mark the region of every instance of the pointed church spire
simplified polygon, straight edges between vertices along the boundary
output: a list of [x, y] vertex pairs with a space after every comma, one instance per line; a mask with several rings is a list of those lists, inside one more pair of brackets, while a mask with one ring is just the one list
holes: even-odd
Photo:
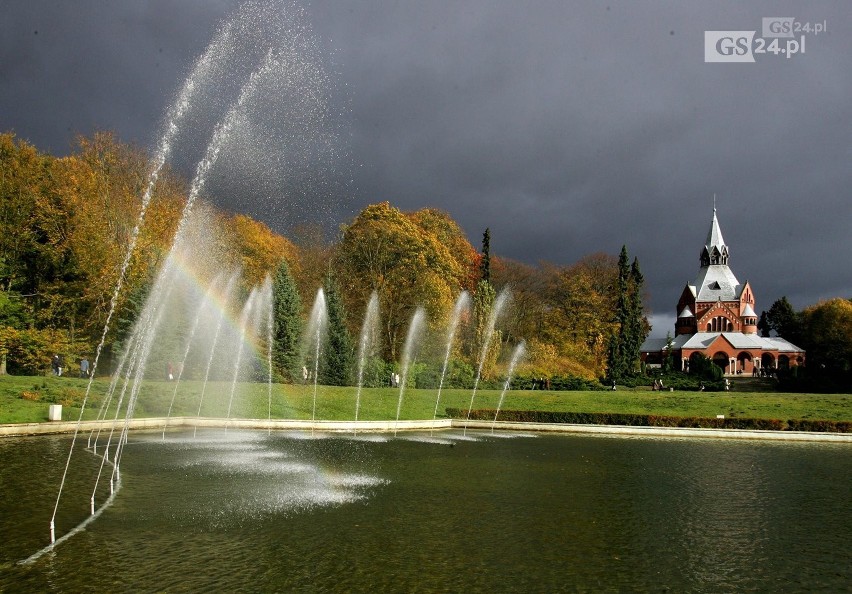
[[702, 267], [713, 265], [728, 265], [728, 249], [723, 239], [717, 216], [715, 202], [715, 193], [714, 195], [714, 202], [713, 215], [710, 228], [704, 246], [701, 253], [700, 262]]

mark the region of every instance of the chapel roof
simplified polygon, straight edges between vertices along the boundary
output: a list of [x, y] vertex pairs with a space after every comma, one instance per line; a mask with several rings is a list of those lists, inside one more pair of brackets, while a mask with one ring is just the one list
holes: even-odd
[[[672, 338], [672, 348], [676, 350], [687, 349], [703, 350], [711, 346], [718, 337], [722, 336], [731, 344], [734, 349], [760, 349], [764, 351], [776, 351], [781, 353], [804, 352], [801, 348], [780, 337], [764, 337], [753, 334], [746, 334], [739, 332], [700, 332], [693, 334], [683, 334]], [[641, 351], [652, 352], [662, 351], [667, 345], [667, 338], [649, 338], [641, 345]]]
[[739, 299], [742, 287], [728, 265], [728, 249], [724, 241], [718, 220], [715, 207], [714, 207], [712, 220], [702, 252], [701, 259], [701, 267], [697, 277], [693, 284], [696, 289], [696, 300], [700, 302], [723, 301], [731, 301]]

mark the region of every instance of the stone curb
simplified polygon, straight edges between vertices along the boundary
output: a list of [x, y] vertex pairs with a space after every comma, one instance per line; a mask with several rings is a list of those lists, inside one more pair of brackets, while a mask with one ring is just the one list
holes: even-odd
[[[129, 421], [129, 429], [137, 431], [161, 431], [166, 428], [170, 429], [190, 427], [225, 428], [263, 430], [314, 430], [332, 432], [390, 432], [441, 429], [498, 429], [502, 431], [608, 435], [615, 436], [738, 439], [812, 442], [852, 443], [852, 434], [812, 432], [660, 427], [518, 422], [499, 421], [495, 423], [488, 421], [452, 419], [384, 421], [321, 421], [205, 418], [186, 417], [168, 418], [137, 418]], [[0, 437], [73, 433], [78, 429], [78, 421], [56, 421], [41, 423], [0, 424]], [[81, 421], [79, 425], [79, 431], [110, 430], [114, 424], [117, 430], [123, 427], [123, 421], [115, 424], [111, 421]]]

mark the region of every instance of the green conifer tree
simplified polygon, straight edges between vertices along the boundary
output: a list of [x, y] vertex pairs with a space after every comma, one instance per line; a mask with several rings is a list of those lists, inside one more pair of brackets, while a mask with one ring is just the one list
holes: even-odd
[[644, 278], [640, 270], [638, 258], [634, 259], [632, 265], [628, 265], [627, 247], [623, 245], [618, 262], [617, 298], [614, 321], [618, 327], [610, 339], [607, 362], [607, 377], [612, 381], [619, 381], [624, 378], [635, 374], [639, 366], [641, 346], [648, 334], [648, 326], [645, 318], [642, 297]]
[[489, 378], [493, 372], [500, 353], [500, 347], [502, 340], [502, 334], [500, 330], [494, 329], [489, 343], [485, 353], [485, 359], [480, 362], [489, 328], [489, 323], [496, 300], [496, 293], [491, 283], [482, 279], [478, 284], [473, 296], [473, 312], [474, 316], [472, 348], [470, 355], [471, 363], [475, 370], [482, 363], [482, 378]]
[[337, 385], [341, 386], [350, 384], [354, 360], [354, 344], [347, 327], [345, 311], [337, 281], [330, 273], [324, 281], [328, 319], [328, 330], [326, 338], [326, 343], [320, 369], [320, 381], [326, 385]]
[[301, 320], [301, 305], [299, 295], [288, 265], [283, 259], [273, 279], [273, 368], [278, 377], [287, 382], [292, 382], [297, 375], [302, 321]]
[[634, 258], [630, 271], [630, 276], [628, 286], [628, 320], [627, 343], [625, 347], [625, 363], [628, 373], [633, 374], [639, 366], [641, 347], [647, 336], [647, 327], [644, 315], [644, 309], [642, 297], [642, 292], [644, 285], [644, 277], [641, 273], [638, 258]]
[[480, 264], [480, 277], [482, 281], [490, 282], [490, 228], [486, 228], [483, 235], [482, 246], [482, 258]]
[[628, 359], [627, 350], [630, 313], [630, 269], [626, 246], [623, 245], [618, 259], [617, 296], [616, 307], [614, 315], [617, 327], [610, 339], [607, 360], [607, 377], [615, 383], [625, 377], [628, 371]]

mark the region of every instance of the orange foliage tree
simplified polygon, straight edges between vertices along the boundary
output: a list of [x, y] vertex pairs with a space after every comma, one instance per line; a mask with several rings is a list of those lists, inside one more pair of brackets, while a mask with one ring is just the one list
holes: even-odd
[[[423, 305], [432, 324], [442, 324], [448, 314], [454, 297], [469, 280], [469, 268], [464, 261], [474, 250], [467, 241], [455, 243], [455, 249], [463, 253], [453, 253], [453, 242], [442, 243], [439, 231], [454, 234], [452, 227], [435, 211], [422, 211], [408, 215], [384, 202], [366, 207], [343, 232], [336, 259], [336, 271], [348, 309], [356, 317], [363, 311], [372, 291], [377, 291], [380, 303], [384, 357], [395, 360], [415, 307]], [[358, 330], [357, 326], [350, 328], [355, 334]]]

